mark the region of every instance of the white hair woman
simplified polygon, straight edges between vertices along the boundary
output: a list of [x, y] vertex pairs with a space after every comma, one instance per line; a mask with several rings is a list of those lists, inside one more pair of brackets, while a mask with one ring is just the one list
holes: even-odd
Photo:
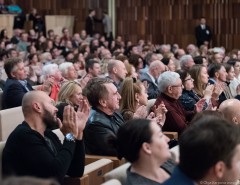
[[59, 70], [61, 71], [63, 78], [65, 78], [67, 80], [76, 80], [77, 78], [77, 73], [74, 67], [73, 63], [69, 62], [65, 62], [59, 65]]
[[62, 76], [57, 64], [47, 64], [49, 65], [45, 65], [42, 70], [43, 75], [42, 76], [43, 80], [46, 81], [51, 84], [48, 84], [40, 87], [40, 90], [42, 90], [46, 87], [50, 88], [47, 91], [49, 92], [49, 96], [55, 101], [57, 101], [57, 98], [61, 83], [60, 85], [60, 83], [62, 80]]

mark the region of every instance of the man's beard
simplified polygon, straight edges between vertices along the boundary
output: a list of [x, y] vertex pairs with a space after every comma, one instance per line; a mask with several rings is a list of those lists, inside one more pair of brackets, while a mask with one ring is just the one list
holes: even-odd
[[58, 127], [58, 122], [56, 118], [55, 119], [54, 115], [52, 115], [50, 111], [49, 111], [44, 108], [44, 110], [43, 119], [42, 117], [43, 121], [48, 129], [52, 129], [50, 130], [57, 129]]

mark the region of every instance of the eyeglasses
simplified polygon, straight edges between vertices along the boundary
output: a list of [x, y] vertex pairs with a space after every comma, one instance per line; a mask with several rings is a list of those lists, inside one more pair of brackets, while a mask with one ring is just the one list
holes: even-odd
[[174, 85], [170, 87], [179, 87], [183, 88], [183, 84], [179, 85]]
[[186, 79], [184, 80], [185, 82], [189, 80], [193, 81], [193, 78], [188, 78], [190, 79]]

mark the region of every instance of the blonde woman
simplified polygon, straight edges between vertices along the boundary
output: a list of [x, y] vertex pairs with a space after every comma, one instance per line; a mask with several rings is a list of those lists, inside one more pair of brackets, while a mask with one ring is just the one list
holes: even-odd
[[77, 111], [79, 107], [82, 107], [82, 105], [87, 103], [87, 100], [84, 100], [82, 93], [82, 89], [78, 83], [74, 81], [69, 81], [65, 83], [64, 83], [60, 89], [60, 90], [58, 94], [58, 102], [56, 106], [58, 108], [57, 117], [61, 120], [63, 119], [63, 115], [64, 107], [68, 105], [70, 105], [74, 107], [75, 111]]

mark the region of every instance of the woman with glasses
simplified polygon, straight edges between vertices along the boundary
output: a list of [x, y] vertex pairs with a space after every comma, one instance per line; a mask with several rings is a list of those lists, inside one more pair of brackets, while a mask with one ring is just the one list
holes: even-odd
[[[180, 79], [182, 80], [183, 88], [182, 94], [179, 99], [179, 100], [183, 106], [186, 111], [194, 111], [195, 107], [195, 105], [201, 98], [193, 91], [194, 85], [194, 80], [188, 72], [183, 70], [177, 70], [179, 71], [175, 71], [180, 75]], [[203, 109], [205, 109], [207, 106], [207, 104], [205, 104]]]

